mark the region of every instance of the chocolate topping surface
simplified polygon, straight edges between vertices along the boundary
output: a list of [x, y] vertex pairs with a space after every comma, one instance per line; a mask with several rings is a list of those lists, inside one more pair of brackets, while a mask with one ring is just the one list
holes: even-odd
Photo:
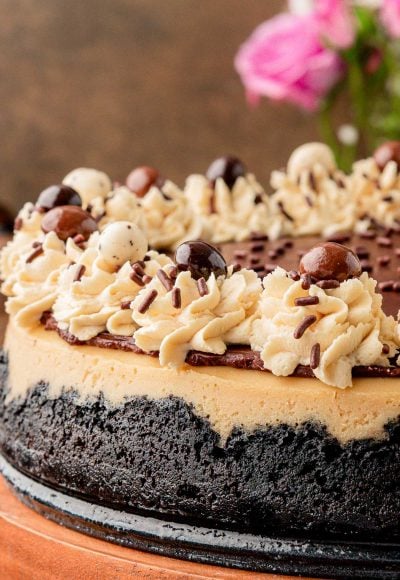
[[41, 227], [45, 234], [54, 231], [61, 240], [66, 241], [69, 237], [73, 237], [79, 235], [83, 236], [86, 241], [94, 231], [98, 229], [97, 223], [90, 214], [79, 207], [78, 206], [59, 206], [50, 210], [43, 218]]
[[63, 184], [58, 185], [52, 185], [41, 192], [36, 203], [36, 207], [38, 207], [48, 211], [58, 206], [82, 206], [82, 200], [78, 192], [71, 187]]
[[233, 156], [224, 156], [213, 161], [207, 170], [206, 176], [214, 186], [217, 179], [222, 178], [230, 189], [234, 186], [237, 178], [245, 175], [246, 171], [245, 167], [239, 159]]
[[389, 141], [384, 143], [376, 149], [373, 155], [375, 161], [379, 168], [379, 169], [383, 170], [386, 165], [389, 161], [395, 161], [400, 167], [400, 141]]
[[189, 270], [193, 278], [197, 280], [204, 278], [207, 280], [212, 273], [217, 277], [221, 275], [226, 275], [227, 271], [226, 261], [220, 252], [214, 247], [205, 242], [199, 241], [189, 241], [181, 244], [177, 249], [175, 253], [175, 262], [179, 270]]
[[349, 248], [335, 242], [324, 242], [317, 245], [301, 257], [299, 268], [301, 274], [307, 274], [317, 280], [335, 280], [342, 282], [350, 278], [359, 277], [362, 272], [361, 264], [356, 254]]
[[149, 190], [153, 185], [158, 184], [160, 177], [159, 172], [155, 168], [148, 166], [140, 166], [131, 171], [126, 179], [126, 183], [127, 187], [139, 197], [143, 197]]

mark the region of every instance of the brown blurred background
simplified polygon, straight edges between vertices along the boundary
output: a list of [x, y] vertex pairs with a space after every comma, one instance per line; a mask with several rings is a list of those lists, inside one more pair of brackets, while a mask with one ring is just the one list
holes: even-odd
[[105, 170], [113, 179], [123, 179], [133, 166], [145, 163], [154, 165], [181, 185], [189, 172], [204, 171], [214, 157], [231, 152], [240, 156], [266, 185], [270, 169], [283, 165], [293, 147], [317, 135], [314, 121], [290, 106], [274, 106], [265, 100], [254, 111], [247, 108], [242, 85], [233, 68], [233, 59], [238, 47], [258, 24], [280, 10], [284, 4], [281, 0], [58, 0], [0, 0], [0, 74], [1, 182], [0, 199], [14, 211], [26, 200], [35, 198], [46, 185], [59, 182], [70, 169], [79, 166], [90, 166]]

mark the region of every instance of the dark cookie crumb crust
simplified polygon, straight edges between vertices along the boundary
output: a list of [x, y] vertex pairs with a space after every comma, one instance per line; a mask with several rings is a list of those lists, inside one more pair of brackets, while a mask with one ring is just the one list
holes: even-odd
[[141, 513], [155, 514], [173, 520], [254, 532], [299, 533], [325, 535], [355, 535], [360, 537], [392, 540], [400, 535], [400, 420], [387, 426], [388, 437], [385, 441], [363, 440], [341, 446], [321, 425], [306, 423], [295, 429], [285, 425], [258, 430], [251, 434], [236, 429], [223, 447], [207, 421], [195, 415], [192, 408], [182, 400], [174, 397], [153, 401], [144, 397], [136, 398], [117, 408], [110, 408], [101, 398], [93, 403], [78, 404], [76, 394], [68, 392], [54, 400], [48, 400], [46, 384], [38, 384], [24, 400], [16, 400], [5, 406], [7, 367], [7, 358], [3, 354], [0, 359], [0, 448], [5, 457], [23, 472], [52, 486], [99, 503]]

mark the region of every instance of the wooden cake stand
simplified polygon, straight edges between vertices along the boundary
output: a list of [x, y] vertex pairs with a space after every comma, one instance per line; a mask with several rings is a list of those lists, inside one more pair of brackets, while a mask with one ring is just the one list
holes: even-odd
[[79, 533], [61, 526], [46, 519], [21, 503], [0, 476], [0, 562], [1, 578], [5, 580], [96, 580], [116, 579], [125, 580], [136, 578], [149, 580], [168, 579], [195, 579], [247, 580], [265, 579], [288, 580], [292, 577], [256, 573], [188, 562], [123, 547]]

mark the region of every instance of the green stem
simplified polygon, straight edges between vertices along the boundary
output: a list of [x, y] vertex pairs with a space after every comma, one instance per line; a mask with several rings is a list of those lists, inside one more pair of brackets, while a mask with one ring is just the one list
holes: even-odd
[[327, 103], [320, 109], [319, 116], [319, 127], [320, 133], [323, 139], [331, 148], [335, 156], [338, 160], [340, 152], [332, 120], [332, 103]]

